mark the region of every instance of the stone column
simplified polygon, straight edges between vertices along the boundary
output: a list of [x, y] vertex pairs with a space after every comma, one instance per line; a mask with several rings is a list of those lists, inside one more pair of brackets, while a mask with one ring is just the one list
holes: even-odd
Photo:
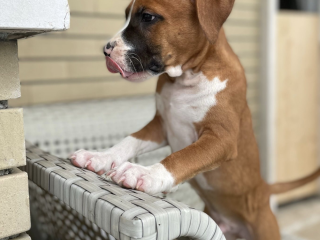
[[23, 232], [27, 232], [31, 227], [28, 189], [28, 175], [17, 168], [26, 165], [26, 156], [23, 121], [23, 109], [19, 108], [9, 108], [8, 100], [21, 97], [19, 75], [18, 50], [17, 43], [18, 39], [32, 36], [38, 34], [52, 31], [65, 30], [69, 28], [70, 18], [68, 0], [0, 0], [1, 11], [0, 18], [0, 240], [5, 239], [15, 239], [26, 240], [31, 238]]

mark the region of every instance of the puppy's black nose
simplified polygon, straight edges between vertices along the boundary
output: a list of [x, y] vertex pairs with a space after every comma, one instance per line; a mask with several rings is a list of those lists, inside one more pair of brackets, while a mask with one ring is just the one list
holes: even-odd
[[111, 47], [113, 46], [109, 43], [111, 42], [107, 43], [106, 48], [107, 49], [113, 48]]
[[110, 56], [110, 55], [116, 44], [116, 42], [108, 42], [106, 46], [105, 46], [103, 51], [105, 56]]

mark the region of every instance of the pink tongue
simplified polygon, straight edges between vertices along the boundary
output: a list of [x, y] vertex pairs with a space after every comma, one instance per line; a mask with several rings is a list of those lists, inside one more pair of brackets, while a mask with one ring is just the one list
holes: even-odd
[[108, 70], [112, 73], [119, 73], [124, 77], [128, 77], [132, 75], [134, 73], [132, 72], [128, 72], [123, 70], [114, 60], [109, 57], [106, 57], [106, 63]]

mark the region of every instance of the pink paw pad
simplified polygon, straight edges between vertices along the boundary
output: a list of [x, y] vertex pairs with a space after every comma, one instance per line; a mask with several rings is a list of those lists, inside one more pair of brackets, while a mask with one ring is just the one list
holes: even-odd
[[85, 168], [100, 175], [104, 174], [104, 173], [113, 168], [115, 168], [116, 164], [115, 162], [115, 158], [112, 154], [108, 154], [105, 152], [92, 152], [83, 150], [79, 150], [70, 156], [71, 163], [76, 166], [81, 168]]

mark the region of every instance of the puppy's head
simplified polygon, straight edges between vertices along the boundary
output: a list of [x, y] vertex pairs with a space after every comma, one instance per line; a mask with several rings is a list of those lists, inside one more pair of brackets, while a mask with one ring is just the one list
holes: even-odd
[[210, 43], [214, 44], [218, 37], [220, 29], [232, 10], [234, 0], [132, 0], [126, 10], [126, 15], [127, 21], [123, 29], [110, 40], [104, 48], [108, 70], [113, 73], [120, 73], [123, 78], [136, 82], [141, 82], [153, 76], [166, 72], [172, 77], [176, 77], [182, 75], [182, 67], [189, 61], [202, 51], [202, 49]]

